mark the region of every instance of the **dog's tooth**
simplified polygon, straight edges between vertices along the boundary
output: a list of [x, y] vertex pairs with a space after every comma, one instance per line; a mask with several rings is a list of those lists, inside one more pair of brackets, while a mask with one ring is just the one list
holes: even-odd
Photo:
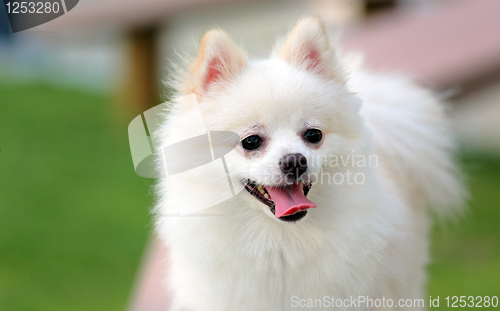
[[269, 199], [269, 195], [266, 193], [265, 192], [264, 197], [267, 199]]
[[262, 185], [258, 185], [257, 188], [261, 193], [263, 190], [263, 186]]
[[261, 195], [262, 194], [265, 194], [265, 191], [264, 190], [260, 190]]

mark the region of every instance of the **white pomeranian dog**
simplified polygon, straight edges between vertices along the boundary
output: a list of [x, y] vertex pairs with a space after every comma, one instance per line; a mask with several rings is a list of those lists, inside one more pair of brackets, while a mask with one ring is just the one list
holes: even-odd
[[[453, 142], [450, 137], [442, 103], [430, 92], [399, 76], [372, 74], [342, 61], [322, 22], [315, 18], [303, 18], [277, 46], [269, 59], [249, 61], [246, 54], [221, 30], [209, 30], [201, 41], [197, 58], [175, 84], [178, 95], [196, 94], [197, 102], [173, 100], [166, 120], [154, 136], [165, 147], [200, 134], [222, 132], [236, 133], [237, 141], [230, 152], [196, 172], [189, 171], [161, 179], [157, 186], [157, 231], [168, 249], [169, 270], [166, 277], [174, 311], [297, 310], [384, 310], [408, 307], [418, 310], [427, 306], [425, 265], [428, 261], [428, 206], [439, 216], [455, 211], [462, 204], [463, 190], [452, 157]], [[229, 199], [223, 184], [232, 183]], [[216, 167], [222, 161], [228, 175]], [[183, 217], [173, 217], [187, 212], [198, 211]], [[190, 150], [196, 154], [198, 148], [195, 144]], [[195, 122], [201, 113], [203, 123]]]

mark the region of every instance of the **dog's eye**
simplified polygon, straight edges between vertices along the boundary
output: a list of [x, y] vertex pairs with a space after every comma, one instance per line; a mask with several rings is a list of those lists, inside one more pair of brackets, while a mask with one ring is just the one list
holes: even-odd
[[253, 135], [246, 138], [241, 141], [242, 147], [247, 150], [255, 150], [259, 148], [262, 144], [263, 143], [262, 139], [258, 136], [257, 135]]
[[304, 137], [305, 140], [311, 143], [318, 143], [322, 138], [322, 133], [320, 130], [316, 129], [310, 129], [305, 132]]

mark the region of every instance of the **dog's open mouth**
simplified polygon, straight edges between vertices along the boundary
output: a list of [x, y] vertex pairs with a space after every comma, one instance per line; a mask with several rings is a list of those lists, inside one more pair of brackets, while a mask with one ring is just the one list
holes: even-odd
[[282, 186], [278, 187], [274, 187], [259, 185], [248, 179], [245, 185], [245, 189], [258, 200], [268, 206], [273, 214], [279, 219], [285, 221], [294, 222], [303, 218], [307, 213], [307, 209], [316, 207], [315, 203], [307, 199], [307, 194], [311, 188], [311, 184], [306, 184], [300, 183]]

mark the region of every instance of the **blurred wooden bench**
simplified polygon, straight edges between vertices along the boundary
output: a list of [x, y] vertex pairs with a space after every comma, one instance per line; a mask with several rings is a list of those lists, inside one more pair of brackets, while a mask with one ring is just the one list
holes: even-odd
[[367, 66], [378, 71], [398, 71], [409, 75], [421, 83], [437, 90], [445, 90], [451, 88], [458, 88], [458, 92], [465, 92], [476, 88], [486, 82], [500, 78], [500, 1], [490, 0], [469, 0], [453, 2], [420, 12], [400, 12], [388, 13], [374, 18], [363, 25], [347, 31], [342, 41], [342, 46], [347, 50], [358, 50], [364, 52]]
[[125, 84], [123, 88], [125, 93], [120, 96], [133, 113], [140, 113], [160, 103], [159, 76], [157, 71], [161, 69], [159, 63], [157, 53], [159, 49], [158, 35], [161, 27], [170, 17], [190, 9], [208, 7], [230, 3], [246, 2], [250, 0], [106, 0], [104, 1], [80, 1], [76, 7], [71, 12], [38, 27], [38, 30], [62, 32], [72, 32], [77, 31], [94, 32], [115, 30], [124, 33], [129, 47], [127, 58]]

